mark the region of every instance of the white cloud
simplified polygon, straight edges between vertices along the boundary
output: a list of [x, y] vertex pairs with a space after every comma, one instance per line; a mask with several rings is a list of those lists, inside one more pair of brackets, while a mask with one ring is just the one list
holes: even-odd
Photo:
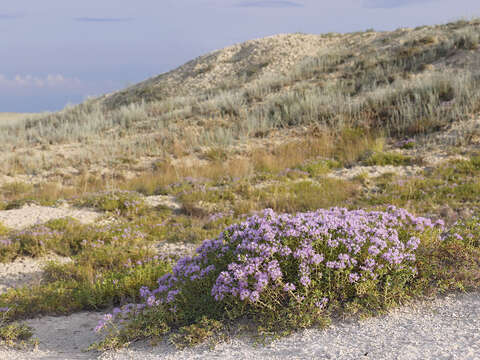
[[75, 21], [84, 22], [96, 22], [106, 23], [125, 22], [129, 22], [133, 20], [133, 18], [131, 17], [77, 17], [79, 18], [74, 18]]
[[364, 2], [364, 6], [368, 8], [386, 8], [384, 9], [394, 8], [405, 7], [413, 5], [422, 5], [420, 4], [431, 2], [437, 0], [367, 0], [365, 1]]
[[82, 82], [77, 78], [72, 78], [66, 77], [60, 74], [50, 74], [44, 77], [31, 75], [21, 75], [19, 74], [12, 77], [8, 77], [4, 75], [0, 74], [0, 88], [6, 89], [13, 88], [77, 88], [81, 86]]

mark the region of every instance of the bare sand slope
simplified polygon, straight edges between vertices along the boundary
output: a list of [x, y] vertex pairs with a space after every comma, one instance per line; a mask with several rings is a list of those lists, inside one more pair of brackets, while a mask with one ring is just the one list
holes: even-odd
[[38, 349], [30, 351], [5, 348], [0, 348], [0, 359], [22, 360], [39, 359], [51, 360], [90, 359], [96, 359], [99, 353], [86, 351], [90, 344], [98, 340], [98, 336], [93, 330], [102, 316], [102, 313], [87, 312], [83, 312], [68, 316], [56, 317], [50, 317], [50, 316], [29, 320], [26, 323], [34, 329], [34, 335], [39, 341]]

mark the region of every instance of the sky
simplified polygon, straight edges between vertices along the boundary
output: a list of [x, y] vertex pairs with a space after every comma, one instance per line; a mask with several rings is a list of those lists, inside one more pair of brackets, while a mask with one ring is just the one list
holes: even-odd
[[318, 34], [332, 32], [342, 33], [369, 29], [384, 30], [435, 24], [480, 16], [480, 0], [236, 0], [87, 0], [77, 1], [55, 0], [16, 0], [0, 2], [0, 112], [36, 112], [60, 110], [68, 104], [78, 103], [90, 96], [96, 96], [122, 88], [175, 68], [198, 56], [236, 43], [280, 33], [300, 32]]

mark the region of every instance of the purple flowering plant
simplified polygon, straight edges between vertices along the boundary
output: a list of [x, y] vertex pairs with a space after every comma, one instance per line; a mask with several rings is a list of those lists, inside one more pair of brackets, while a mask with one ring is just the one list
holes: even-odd
[[[204, 316], [221, 320], [250, 316], [264, 325], [285, 328], [303, 327], [323, 322], [329, 310], [350, 302], [371, 306], [371, 297], [381, 293], [384, 299], [395, 297], [416, 276], [415, 253], [424, 236], [441, 231], [444, 224], [420, 217], [416, 217], [404, 210], [391, 206], [385, 211], [346, 210], [342, 208], [295, 214], [278, 214], [269, 209], [240, 223], [229, 226], [216, 239], [204, 241], [196, 251], [196, 255], [180, 259], [171, 272], [158, 279], [158, 287], [152, 289], [145, 287], [141, 289], [142, 304], [131, 304], [117, 311], [109, 321], [126, 321], [141, 323], [143, 327], [152, 325], [152, 319], [166, 328], [176, 328], [194, 323]], [[97, 326], [98, 331], [108, 326], [106, 321]]]
[[480, 217], [476, 216], [470, 217], [472, 218], [457, 221], [446, 231], [440, 236], [444, 242], [453, 242], [457, 241], [462, 242], [474, 247], [480, 247]]

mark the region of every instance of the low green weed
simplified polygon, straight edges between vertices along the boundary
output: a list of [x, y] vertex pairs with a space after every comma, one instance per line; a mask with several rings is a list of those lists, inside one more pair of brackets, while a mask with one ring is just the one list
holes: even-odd
[[129, 191], [115, 191], [111, 192], [107, 192], [87, 195], [74, 201], [77, 206], [83, 206], [90, 207], [107, 212], [115, 212], [123, 216], [133, 216], [140, 215], [146, 208], [144, 201], [138, 193]]
[[427, 169], [415, 176], [390, 178], [380, 177], [373, 180], [377, 189], [375, 193], [361, 195], [355, 200], [356, 206], [377, 205], [388, 203], [407, 208], [418, 213], [428, 213], [439, 212], [442, 207], [448, 206], [455, 210], [469, 209], [473, 211], [480, 210], [480, 186], [477, 180], [480, 175], [480, 162], [476, 156], [472, 156], [469, 160], [456, 160], [442, 164], [433, 169]]
[[390, 152], [391, 153], [377, 152], [373, 152], [366, 157], [362, 162], [365, 166], [376, 166], [374, 165], [383, 166], [387, 165], [400, 166], [417, 165], [421, 163], [420, 160], [409, 156], [398, 153]]
[[266, 208], [271, 208], [277, 211], [292, 213], [300, 211], [309, 211], [321, 208], [326, 208], [343, 204], [356, 195], [358, 190], [356, 185], [348, 181], [326, 178], [321, 178], [315, 181], [305, 180], [302, 181], [275, 185], [254, 191], [253, 196], [258, 198], [258, 210]]
[[3, 236], [9, 233], [10, 230], [0, 222], [0, 236]]
[[179, 329], [178, 333], [172, 334], [170, 341], [175, 344], [177, 348], [181, 349], [203, 343], [209, 339], [211, 339], [215, 336], [219, 336], [224, 327], [223, 323], [217, 320], [213, 320], [206, 317], [202, 317], [198, 323], [183, 327]]
[[35, 257], [47, 255], [48, 253], [52, 252], [62, 256], [69, 256], [77, 254], [81, 248], [81, 242], [86, 238], [93, 228], [81, 224], [77, 221], [71, 218], [65, 218], [50, 221], [42, 225], [36, 225], [27, 229], [18, 231], [11, 231], [8, 239], [4, 240], [3, 246], [0, 246], [0, 261], [4, 262], [13, 260], [19, 256], [30, 256]]
[[[154, 286], [158, 278], [171, 270], [170, 262], [152, 258], [149, 260], [145, 258], [141, 260], [116, 263], [115, 270], [104, 270], [79, 263], [63, 264], [50, 263], [46, 268], [45, 280], [44, 284], [29, 286], [10, 290], [0, 296], [0, 306], [11, 307], [11, 312], [7, 314], [9, 319], [32, 317], [38, 315], [63, 315], [84, 310], [97, 310], [120, 305], [125, 303], [140, 300], [139, 291], [142, 286]], [[113, 261], [117, 260], [112, 256]]]
[[306, 165], [299, 166], [299, 169], [308, 173], [310, 177], [316, 177], [325, 175], [333, 169], [337, 169], [342, 167], [342, 165], [339, 161], [331, 160], [322, 160], [318, 161], [312, 161], [305, 164]]
[[476, 291], [479, 289], [480, 267], [480, 220], [477, 216], [472, 218], [463, 220], [458, 222], [439, 238], [433, 238], [428, 242], [424, 243], [419, 249], [418, 256], [418, 265], [419, 275], [415, 285], [420, 292], [429, 296], [439, 293], [444, 293], [450, 291]]
[[[12, 310], [6, 307], [0, 309], [0, 344], [2, 345], [13, 346], [26, 345], [26, 341], [30, 340], [33, 335], [32, 328], [24, 324], [17, 322], [7, 322], [8, 315], [7, 314]], [[34, 342], [31, 343], [34, 344]]]

